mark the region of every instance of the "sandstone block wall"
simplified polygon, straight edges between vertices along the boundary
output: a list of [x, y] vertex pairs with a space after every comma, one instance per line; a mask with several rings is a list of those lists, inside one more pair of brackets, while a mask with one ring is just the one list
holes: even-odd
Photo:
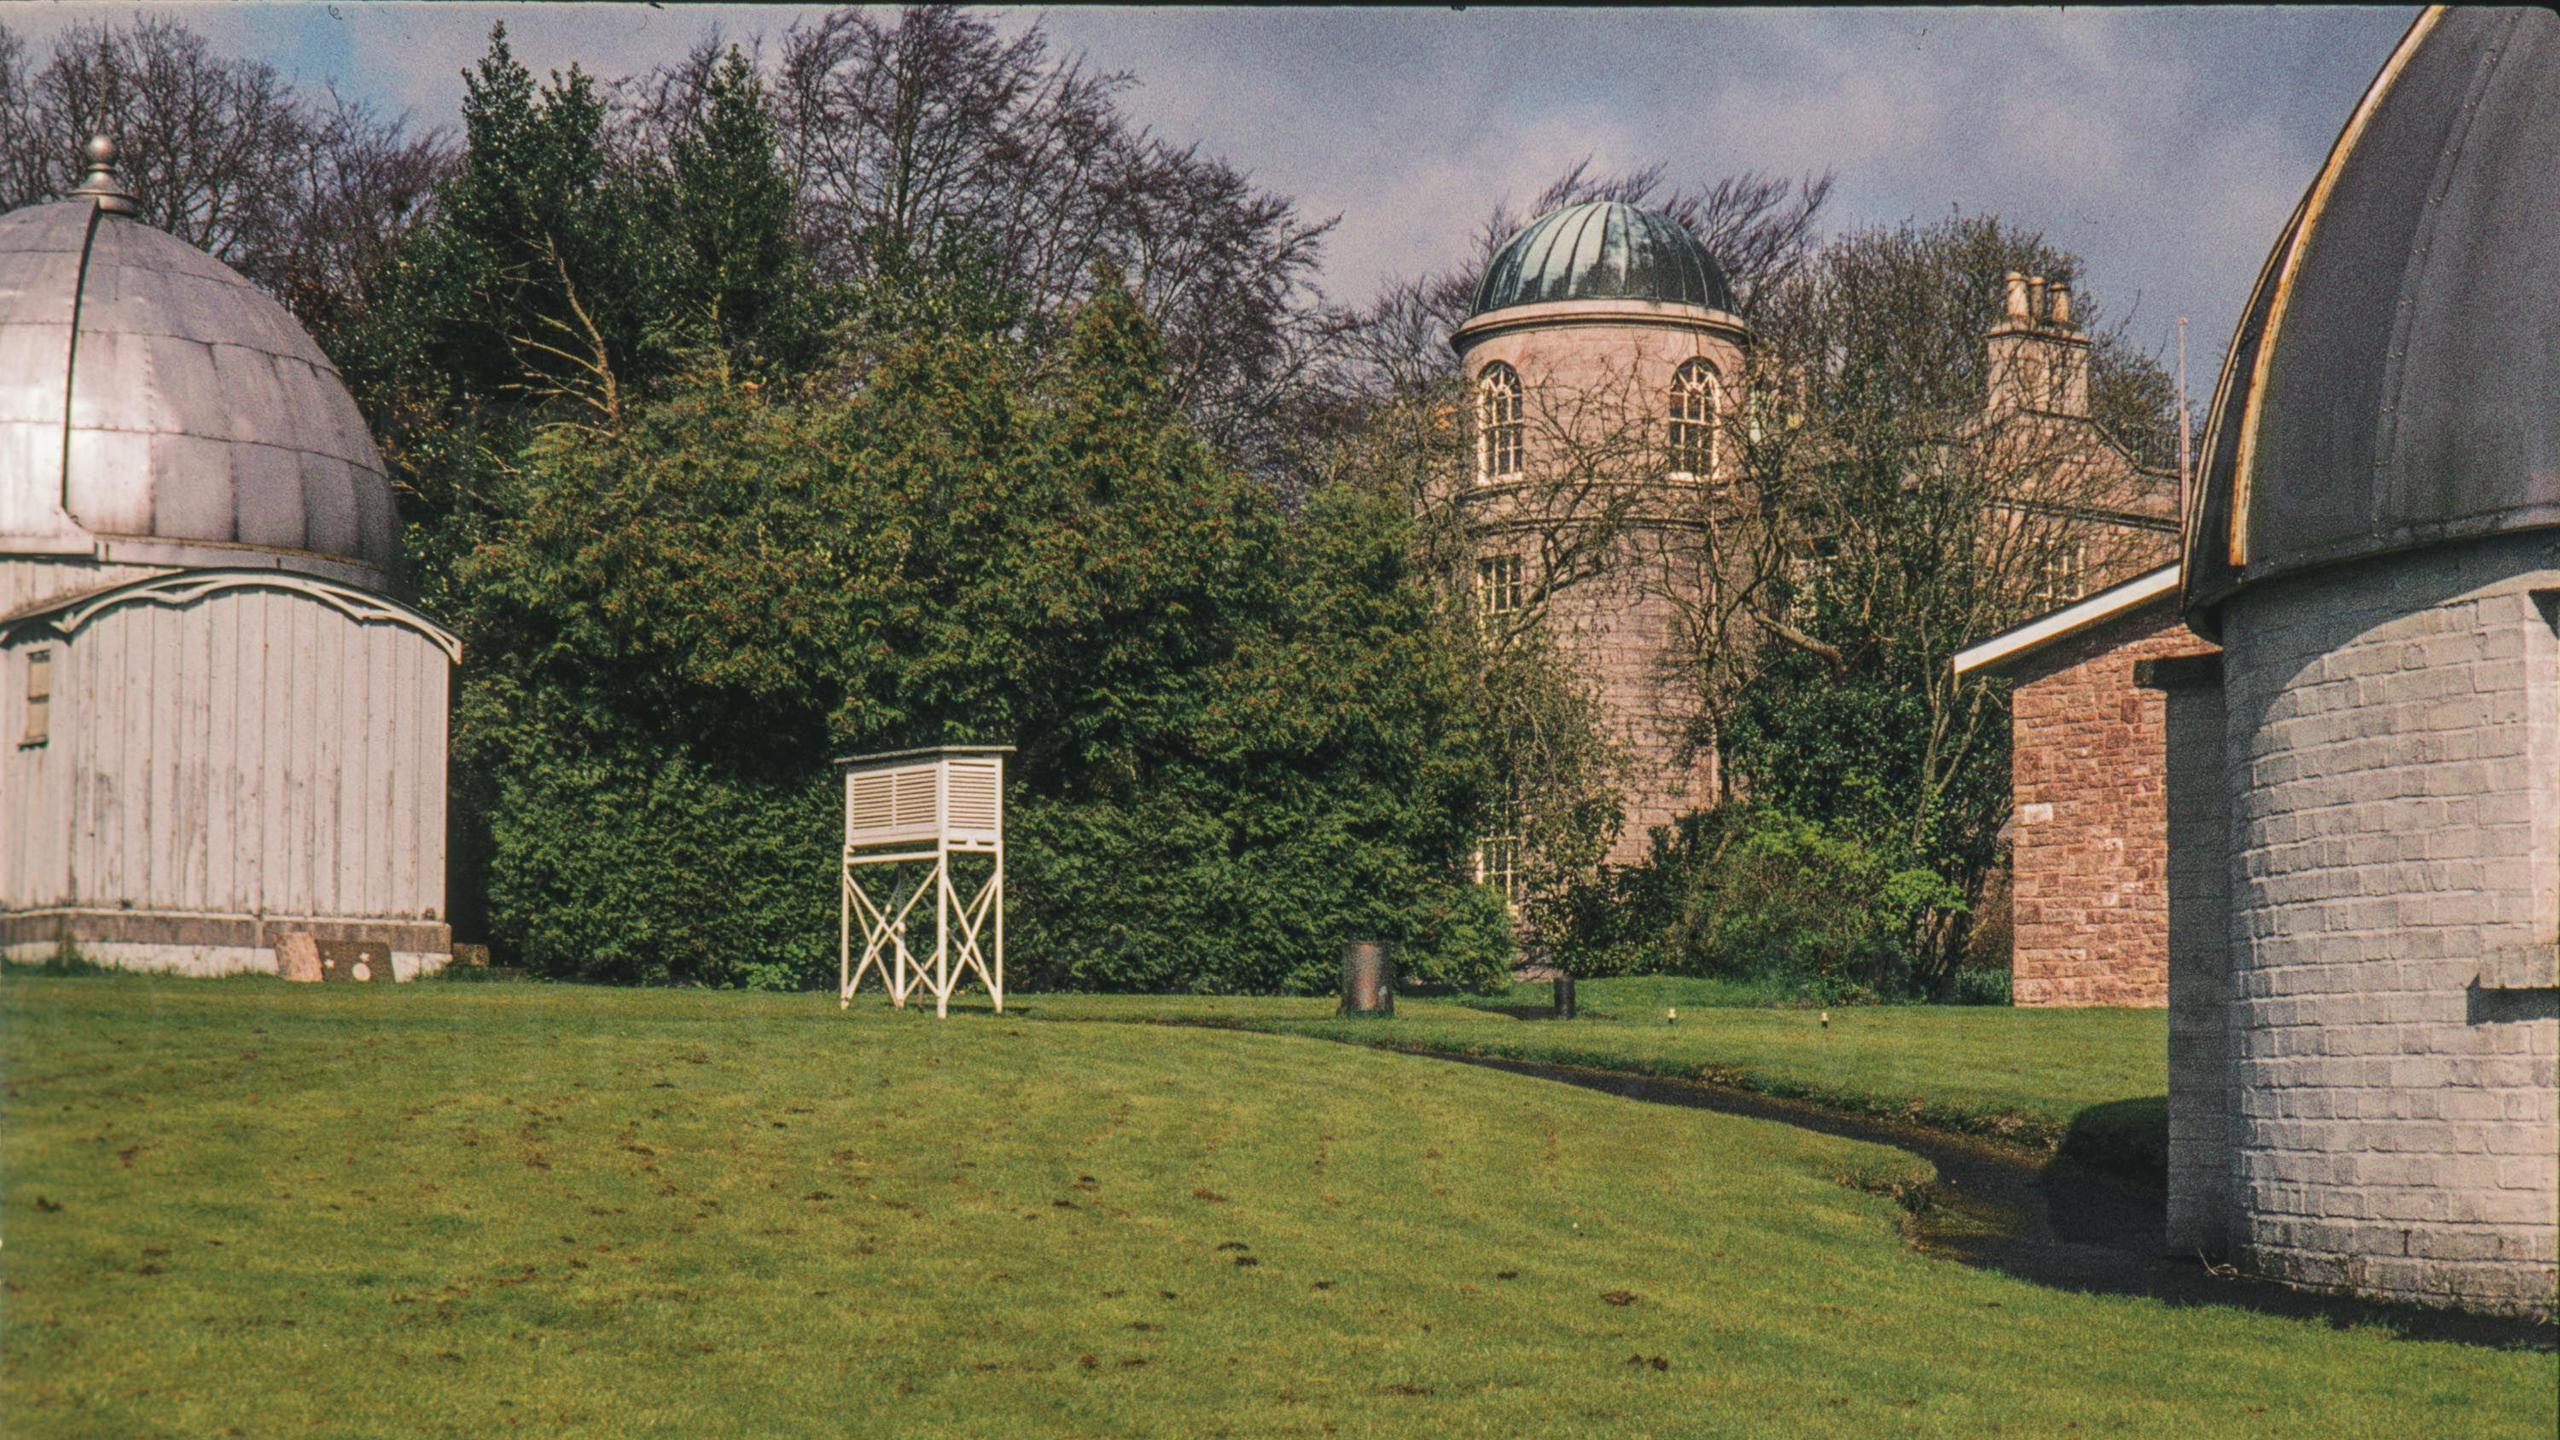
[[2433, 1304], [2536, 1314], [2560, 1303], [2560, 1024], [2553, 970], [2560, 931], [2560, 646], [2543, 592], [2560, 589], [2560, 543], [2547, 535], [2504, 537], [2353, 564], [2244, 590], [2224, 608], [2225, 696], [2231, 791], [2232, 1242], [2243, 1265], [2291, 1282]]
[[2168, 1003], [2168, 840], [2164, 782], [2167, 735], [2163, 696], [2136, 683], [2135, 666], [2145, 660], [2211, 653], [2214, 648], [2185, 629], [2172, 597], [2167, 597], [2054, 645], [2019, 664], [2012, 696], [2013, 748], [2012, 923], [2014, 1002], [2020, 1006], [2157, 1005]]
[[1716, 753], [1695, 734], [1699, 709], [1695, 680], [1678, 662], [1684, 653], [1675, 585], [1703, 589], [1704, 577], [1683, 571], [1679, 556], [1687, 547], [1674, 538], [1641, 529], [1625, 539], [1613, 571], [1556, 595], [1549, 621], [1599, 701], [1606, 726], [1626, 753], [1631, 769], [1621, 800], [1624, 824], [1606, 860], [1619, 866], [1639, 863], [1649, 850], [1649, 830], [1716, 803]]
[[[1523, 478], [1463, 490], [1484, 555], [1518, 554], [1534, 590], [1544, 574], [1544, 550], [1578, 550], [1591, 530], [1618, 532], [1601, 564], [1583, 555], [1578, 576], [1556, 590], [1547, 607], [1547, 623], [1599, 702], [1604, 725], [1632, 762], [1621, 799], [1623, 825], [1606, 861], [1627, 866], [1645, 858], [1650, 829], [1716, 803], [1718, 782], [1714, 751], [1693, 736], [1700, 707], [1694, 677], [1682, 669], [1681, 597], [1702, 598], [1710, 584], [1692, 528], [1703, 498], [1732, 477], [1667, 479], [1658, 472], [1673, 375], [1686, 360], [1705, 359], [1730, 388], [1742, 373], [1744, 333], [1732, 316], [1692, 306], [1596, 299], [1521, 307], [1476, 318], [1463, 336], [1462, 365], [1471, 377], [1497, 361], [1514, 367], [1524, 386]], [[1729, 411], [1736, 392], [1728, 387], [1720, 398]]]

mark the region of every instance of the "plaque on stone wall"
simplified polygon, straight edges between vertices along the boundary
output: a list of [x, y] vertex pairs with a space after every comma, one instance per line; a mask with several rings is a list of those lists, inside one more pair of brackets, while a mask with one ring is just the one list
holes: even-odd
[[377, 941], [320, 941], [317, 946], [322, 980], [332, 982], [394, 983], [395, 977], [388, 944]]

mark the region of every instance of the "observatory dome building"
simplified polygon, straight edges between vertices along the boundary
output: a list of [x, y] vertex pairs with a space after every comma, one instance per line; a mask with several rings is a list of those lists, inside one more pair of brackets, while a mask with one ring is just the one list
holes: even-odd
[[2560, 74], [2560, 20], [2547, 11], [2451, 10], [2423, 15], [2363, 99], [2267, 262], [2219, 384], [2186, 537], [2185, 613], [2224, 653], [2165, 673], [2171, 745], [2171, 1247], [2230, 1250], [2248, 1269], [2310, 1287], [2493, 1311], [2551, 1313], [2560, 1295], [2560, 634]]
[[[1475, 540], [1477, 604], [1488, 627], [1541, 625], [1583, 677], [1629, 766], [1619, 790], [1622, 825], [1606, 861], [1625, 866], [1645, 859], [1651, 831], [1723, 799], [1714, 737], [1703, 715], [1697, 658], [1726, 637], [1717, 586], [1746, 582], [1729, 544], [1720, 560], [1711, 528], [1757, 504], [1738, 441], [1752, 337], [1726, 272], [1677, 218], [1615, 201], [1563, 207], [1533, 220], [1499, 247], [1452, 342], [1471, 397], [1472, 453], [1457, 495]], [[2173, 477], [2146, 473], [2092, 424], [2088, 404], [2089, 337], [2073, 319], [2067, 287], [2011, 274], [2002, 311], [1983, 336], [1987, 386], [1979, 434], [2016, 446], [2020, 471], [2063, 475], [2090, 538], [2057, 593], [2160, 564], [2176, 527]], [[1515, 836], [1486, 837], [1487, 879], [1508, 884], [1521, 847]]]
[[[1631, 864], [1645, 855], [1649, 830], [1716, 801], [1715, 752], [1697, 731], [1695, 686], [1679, 668], [1683, 598], [1706, 593], [1702, 549], [1684, 536], [1699, 523], [1699, 508], [1683, 495], [1735, 469], [1719, 438], [1733, 406], [1749, 336], [1722, 270], [1679, 221], [1620, 202], [1588, 202], [1540, 216], [1499, 248], [1452, 343], [1474, 399], [1472, 483], [1461, 493], [1478, 540], [1477, 602], [1489, 626], [1540, 619], [1581, 669], [1633, 767], [1622, 796], [1624, 822], [1610, 861]], [[1519, 842], [1499, 834], [1487, 841], [1488, 879], [1508, 885]]]
[[399, 530], [390, 486], [365, 424], [331, 364], [285, 308], [217, 260], [142, 222], [113, 171], [113, 145], [93, 139], [86, 183], [62, 200], [0, 215], [0, 677], [0, 952], [36, 960], [67, 942], [97, 962], [205, 973], [273, 967], [273, 941], [289, 932], [387, 945], [402, 975], [443, 962], [447, 687], [456, 639], [394, 597]]

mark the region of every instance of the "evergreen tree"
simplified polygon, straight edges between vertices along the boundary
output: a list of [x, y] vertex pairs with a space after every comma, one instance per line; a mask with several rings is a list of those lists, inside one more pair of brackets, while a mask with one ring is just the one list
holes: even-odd
[[[460, 568], [476, 607], [467, 640], [484, 675], [456, 720], [459, 753], [490, 777], [496, 935], [541, 969], [605, 978], [795, 985], [831, 973], [833, 754], [943, 742], [1015, 743], [1013, 966], [1025, 982], [1125, 988], [1259, 990], [1323, 985], [1338, 941], [1355, 932], [1405, 941], [1422, 972], [1491, 978], [1509, 953], [1500, 905], [1465, 879], [1466, 849], [1489, 799], [1479, 692], [1450, 642], [1448, 614], [1411, 566], [1403, 512], [1378, 497], [1325, 496], [1296, 524], [1190, 431], [1171, 395], [1161, 343], [1136, 303], [1105, 277], [1052, 361], [1037, 362], [1019, 340], [932, 327], [866, 338], [859, 387], [758, 385], [717, 364], [687, 373], [616, 431], [561, 427], [526, 451], [525, 515], [496, 531]], [[969, 304], [915, 303], [909, 314], [965, 314]]]
[[671, 144], [665, 174], [656, 186], [665, 203], [675, 251], [671, 284], [701, 340], [739, 361], [792, 367], [812, 362], [822, 339], [823, 308], [809, 267], [799, 252], [793, 188], [778, 162], [778, 139], [760, 79], [741, 51], [733, 45], [706, 79], [700, 107]]

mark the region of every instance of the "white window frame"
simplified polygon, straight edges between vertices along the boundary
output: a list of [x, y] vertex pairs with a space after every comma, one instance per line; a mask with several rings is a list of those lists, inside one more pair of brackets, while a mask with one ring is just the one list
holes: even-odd
[[54, 646], [31, 647], [26, 653], [25, 701], [22, 718], [21, 747], [29, 748], [49, 745], [54, 673]]
[[1476, 883], [1494, 887], [1502, 894], [1507, 905], [1515, 906], [1521, 901], [1521, 877], [1524, 839], [1519, 829], [1519, 807], [1516, 799], [1507, 799], [1496, 809], [1493, 831], [1480, 838], [1473, 856]]
[[1479, 371], [1476, 388], [1477, 483], [1483, 486], [1519, 479], [1525, 469], [1525, 402], [1518, 372], [1506, 363], [1495, 361]]
[[1519, 554], [1498, 554], [1479, 557], [1477, 564], [1477, 608], [1480, 617], [1488, 621], [1521, 611], [1525, 603], [1525, 563]]
[[1718, 465], [1719, 416], [1721, 392], [1720, 378], [1714, 366], [1702, 357], [1693, 357], [1676, 368], [1668, 396], [1667, 460], [1674, 479], [1693, 480], [1712, 476]]

